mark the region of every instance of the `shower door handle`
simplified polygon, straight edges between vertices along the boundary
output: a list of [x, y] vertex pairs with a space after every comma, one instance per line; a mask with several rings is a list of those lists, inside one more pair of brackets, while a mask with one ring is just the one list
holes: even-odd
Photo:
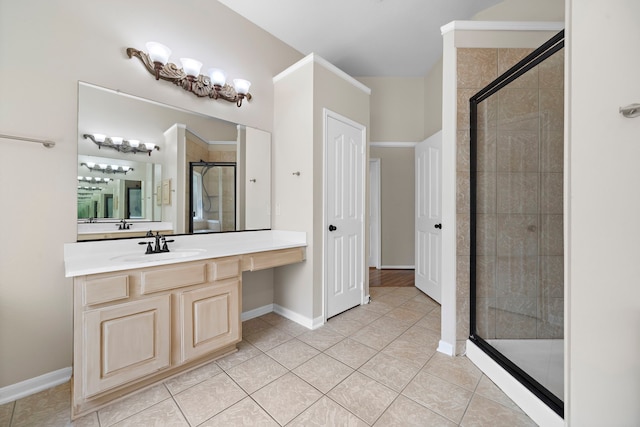
[[442, 225], [440, 222], [439, 224], [435, 224], [434, 227], [434, 228], [438, 229], [442, 229]]

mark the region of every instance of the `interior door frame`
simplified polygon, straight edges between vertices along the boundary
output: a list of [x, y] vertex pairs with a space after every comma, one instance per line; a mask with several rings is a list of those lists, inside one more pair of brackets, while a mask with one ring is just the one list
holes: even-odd
[[[377, 226], [373, 228], [369, 227], [370, 232], [369, 243], [370, 252], [374, 253], [373, 257], [369, 258], [368, 267], [375, 267], [377, 270], [381, 268], [381, 158], [369, 158], [369, 162], [370, 192], [369, 190], [370, 200], [369, 205], [374, 207], [371, 216], [375, 216]], [[373, 264], [372, 266], [371, 259], [373, 258]]]
[[366, 178], [368, 170], [367, 151], [367, 143], [366, 126], [356, 122], [340, 114], [323, 107], [323, 185], [322, 230], [322, 311], [323, 323], [327, 322], [327, 297], [328, 289], [327, 285], [328, 251], [328, 214], [327, 210], [328, 206], [327, 200], [328, 176], [327, 170], [328, 166], [328, 157], [327, 130], [329, 117], [342, 121], [360, 130], [361, 132], [363, 146], [362, 167], [361, 166], [362, 173], [361, 177], [363, 185], [363, 196], [361, 202], [361, 212], [363, 212], [360, 230], [362, 237], [361, 241], [363, 280], [361, 291], [361, 305], [366, 303], [365, 293], [365, 283], [367, 283], [368, 269], [366, 258], [366, 227], [367, 223], [366, 206], [367, 182]]

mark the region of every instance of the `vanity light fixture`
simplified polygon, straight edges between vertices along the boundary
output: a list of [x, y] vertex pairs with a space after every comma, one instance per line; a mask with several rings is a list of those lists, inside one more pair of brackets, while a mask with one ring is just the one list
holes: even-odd
[[[79, 164], [88, 168], [91, 172], [101, 172], [107, 174], [115, 174], [120, 173], [125, 175], [129, 172], [135, 171], [134, 169], [128, 166], [124, 166], [101, 164], [97, 164], [89, 162]], [[104, 178], [103, 181], [108, 180], [108, 178]], [[80, 177], [77, 178], [80, 179]]]
[[140, 152], [147, 153], [150, 157], [152, 150], [161, 150], [155, 143], [143, 143], [138, 140], [133, 139], [131, 140], [127, 140], [121, 137], [111, 137], [101, 134], [83, 134], [84, 139], [89, 139], [95, 143], [99, 148], [106, 147], [114, 149], [120, 152], [129, 153], [136, 153]]
[[212, 99], [223, 99], [227, 101], [236, 103], [239, 108], [242, 104], [243, 99], [251, 100], [253, 96], [249, 93], [250, 81], [242, 79], [233, 79], [233, 86], [226, 83], [226, 74], [221, 70], [213, 68], [208, 70], [207, 75], [200, 74], [202, 62], [189, 58], [180, 58], [182, 68], [168, 61], [172, 51], [167, 47], [157, 42], [148, 42], [146, 45], [147, 53], [133, 48], [127, 48], [126, 52], [129, 58], [135, 57], [139, 58], [149, 72], [155, 76], [156, 80], [162, 79], [173, 83], [194, 94], [199, 97], [208, 97]]

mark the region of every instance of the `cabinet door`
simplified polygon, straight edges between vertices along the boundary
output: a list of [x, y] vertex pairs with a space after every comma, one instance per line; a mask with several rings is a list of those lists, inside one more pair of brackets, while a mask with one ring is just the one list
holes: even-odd
[[180, 293], [179, 297], [181, 333], [180, 363], [199, 357], [240, 341], [240, 302], [239, 298], [240, 280], [235, 278], [215, 283], [207, 287]]
[[83, 354], [83, 395], [88, 397], [140, 378], [169, 366], [170, 362], [170, 294], [88, 311], [83, 314], [85, 337], [85, 344]]

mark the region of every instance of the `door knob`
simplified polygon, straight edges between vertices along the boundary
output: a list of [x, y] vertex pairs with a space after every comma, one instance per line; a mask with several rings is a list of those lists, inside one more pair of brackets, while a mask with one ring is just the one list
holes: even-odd
[[329, 227], [329, 231], [331, 232], [337, 230], [337, 227], [333, 225], [330, 225]]
[[433, 226], [437, 229], [442, 229], [442, 224], [436, 224]]

